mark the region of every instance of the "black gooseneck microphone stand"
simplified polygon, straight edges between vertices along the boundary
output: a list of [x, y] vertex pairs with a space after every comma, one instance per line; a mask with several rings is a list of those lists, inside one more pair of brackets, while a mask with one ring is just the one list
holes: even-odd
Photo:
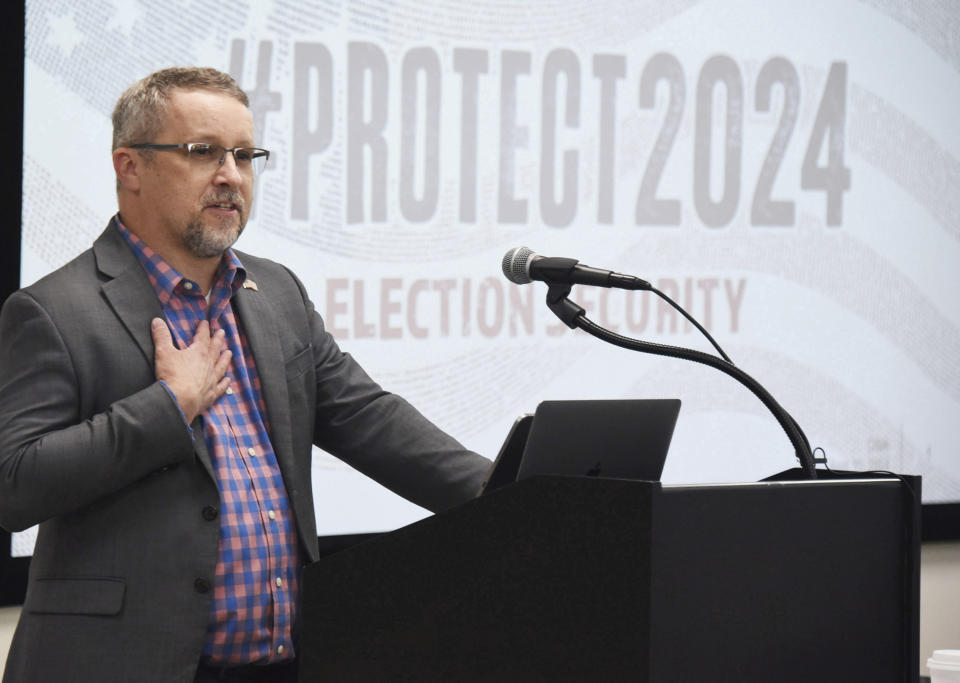
[[568, 298], [572, 288], [571, 284], [549, 282], [546, 303], [552, 312], [571, 329], [580, 329], [608, 343], [631, 350], [687, 360], [710, 366], [735, 379], [752, 392], [771, 412], [787, 435], [805, 474], [811, 479], [817, 479], [815, 460], [808, 441], [797, 423], [761, 384], [730, 362], [712, 355], [695, 350], [632, 339], [607, 330], [587, 318], [584, 309]]

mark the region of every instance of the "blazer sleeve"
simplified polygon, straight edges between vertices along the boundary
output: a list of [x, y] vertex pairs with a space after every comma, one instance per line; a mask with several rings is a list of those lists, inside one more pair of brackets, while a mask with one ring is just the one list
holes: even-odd
[[490, 460], [466, 448], [435, 425], [403, 398], [384, 389], [369, 376], [352, 356], [343, 352], [325, 327], [323, 319], [314, 308], [298, 279], [311, 330], [316, 388], [314, 443], [399, 495], [429, 510], [437, 512], [465, 502], [476, 496], [491, 466]]
[[[97, 383], [99, 375], [124, 372], [124, 367], [75, 368], [62, 331], [38, 301], [22, 290], [10, 296], [0, 314], [0, 526], [10, 530], [19, 530], [90, 504], [167, 465], [193, 457], [193, 440], [173, 399], [157, 380], [91, 416], [81, 415], [83, 382]], [[77, 334], [95, 334], [82, 331], [83, 321], [72, 321], [71, 331]]]

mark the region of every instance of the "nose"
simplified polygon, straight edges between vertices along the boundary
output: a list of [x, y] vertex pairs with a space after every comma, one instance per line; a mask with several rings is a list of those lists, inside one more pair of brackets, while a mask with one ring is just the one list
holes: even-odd
[[244, 181], [244, 175], [237, 165], [235, 156], [233, 152], [229, 150], [224, 150], [224, 156], [219, 165], [216, 172], [214, 182], [218, 185], [226, 185], [232, 187], [237, 187]]

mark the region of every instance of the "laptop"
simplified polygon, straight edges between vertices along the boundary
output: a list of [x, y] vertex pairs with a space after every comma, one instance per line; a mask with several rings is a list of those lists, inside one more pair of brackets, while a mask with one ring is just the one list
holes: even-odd
[[661, 476], [681, 404], [680, 399], [620, 399], [602, 400], [543, 401], [538, 407], [532, 421], [516, 479], [520, 480], [539, 475], [562, 475], [658, 481]]

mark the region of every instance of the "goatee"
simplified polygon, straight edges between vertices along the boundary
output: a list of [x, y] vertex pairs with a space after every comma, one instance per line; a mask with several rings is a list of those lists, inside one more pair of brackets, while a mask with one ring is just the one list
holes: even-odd
[[243, 230], [243, 224], [227, 229], [215, 229], [206, 225], [200, 220], [189, 222], [183, 237], [184, 244], [191, 253], [200, 258], [212, 258], [222, 255], [239, 237]]
[[183, 235], [183, 242], [186, 248], [194, 255], [200, 258], [211, 258], [221, 256], [241, 235], [245, 226], [244, 201], [239, 192], [232, 191], [203, 199], [203, 206], [209, 206], [215, 204], [233, 204], [237, 211], [239, 218], [237, 225], [213, 227], [206, 224], [201, 216], [189, 223]]

